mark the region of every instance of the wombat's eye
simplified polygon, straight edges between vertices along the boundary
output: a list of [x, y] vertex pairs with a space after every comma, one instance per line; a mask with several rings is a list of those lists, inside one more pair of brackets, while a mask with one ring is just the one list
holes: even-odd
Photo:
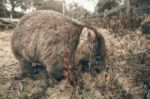
[[91, 37], [91, 33], [89, 31], [88, 33], [88, 37], [90, 38]]

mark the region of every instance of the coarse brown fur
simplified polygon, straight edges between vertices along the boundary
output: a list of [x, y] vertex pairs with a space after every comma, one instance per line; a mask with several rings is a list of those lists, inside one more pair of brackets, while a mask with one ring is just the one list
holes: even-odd
[[[101, 57], [98, 61], [103, 60], [105, 55], [104, 44], [105, 43], [103, 38], [99, 33], [95, 33], [96, 31], [86, 27], [78, 22], [68, 18], [63, 15], [59, 13], [54, 11], [43, 10], [41, 11], [36, 11], [26, 15], [23, 17], [21, 19], [17, 26], [15, 31], [12, 37], [11, 46], [12, 44], [12, 50], [15, 56], [18, 60], [20, 63], [20, 67], [21, 65], [22, 72], [27, 74], [31, 72], [32, 68], [32, 63], [39, 63], [43, 65], [46, 69], [49, 77], [51, 78], [59, 79], [63, 77], [63, 69], [64, 59], [67, 55], [66, 54], [66, 49], [69, 49], [71, 57], [70, 58], [74, 66], [79, 64], [81, 60], [85, 59], [90, 62], [90, 58], [89, 53], [95, 56]], [[87, 33], [88, 31], [88, 39], [86, 39], [87, 35], [86, 31]], [[91, 50], [91, 46], [93, 45], [94, 43], [94, 45]], [[84, 40], [81, 41], [82, 37]]]

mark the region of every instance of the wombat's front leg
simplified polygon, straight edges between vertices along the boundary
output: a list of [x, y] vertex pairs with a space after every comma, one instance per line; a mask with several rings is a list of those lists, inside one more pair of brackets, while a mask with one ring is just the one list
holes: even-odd
[[52, 72], [55, 72], [50, 68], [45, 69], [47, 70], [47, 82], [50, 87], [54, 87], [54, 85], [58, 83], [58, 79], [57, 81], [54, 75], [52, 75]]
[[19, 64], [21, 68], [22, 72], [18, 77], [15, 77], [16, 80], [20, 80], [24, 78], [25, 77], [32, 77], [31, 73], [32, 75], [32, 63], [28, 61], [23, 58], [21, 59], [19, 59]]
[[45, 90], [49, 89], [47, 88], [49, 87], [53, 87], [54, 86], [53, 83], [52, 79], [53, 79], [50, 74], [51, 71], [50, 70], [48, 67], [51, 67], [47, 64], [48, 63], [44, 61], [40, 64], [43, 66], [44, 70], [44, 79], [45, 83], [44, 86], [41, 87]]

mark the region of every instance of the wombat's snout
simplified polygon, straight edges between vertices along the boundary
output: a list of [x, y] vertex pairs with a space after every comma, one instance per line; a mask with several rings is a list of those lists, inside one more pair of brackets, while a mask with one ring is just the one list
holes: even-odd
[[87, 71], [89, 67], [89, 61], [86, 59], [81, 59], [79, 63], [81, 67], [81, 71]]

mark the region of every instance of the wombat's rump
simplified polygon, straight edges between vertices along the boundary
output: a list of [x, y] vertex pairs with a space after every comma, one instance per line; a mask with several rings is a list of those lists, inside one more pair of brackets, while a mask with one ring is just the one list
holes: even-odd
[[[73, 65], [75, 64], [75, 55], [79, 49], [76, 48], [80, 45], [79, 42], [80, 35], [84, 27], [84, 26], [68, 18], [57, 12], [53, 11], [49, 11], [43, 10], [45, 11], [36, 11], [26, 15], [23, 17], [21, 19], [17, 26], [15, 31], [12, 37], [12, 42], [11, 40], [12, 45], [12, 49], [15, 56], [19, 61], [23, 73], [27, 74], [31, 73], [32, 63], [39, 63], [43, 65], [46, 69], [49, 77], [55, 77], [55, 79], [61, 79], [63, 75], [63, 69], [64, 59], [66, 56], [65, 48], [70, 50], [70, 59]], [[95, 51], [102, 49], [101, 45], [97, 45]], [[98, 42], [100, 41], [96, 40], [93, 42], [92, 40], [92, 43]], [[83, 41], [86, 43], [90, 43], [90, 41]], [[83, 48], [84, 48], [85, 50], [84, 45], [82, 41]], [[97, 38], [99, 37], [95, 36], [93, 37]], [[96, 52], [91, 52], [94, 53]]]

